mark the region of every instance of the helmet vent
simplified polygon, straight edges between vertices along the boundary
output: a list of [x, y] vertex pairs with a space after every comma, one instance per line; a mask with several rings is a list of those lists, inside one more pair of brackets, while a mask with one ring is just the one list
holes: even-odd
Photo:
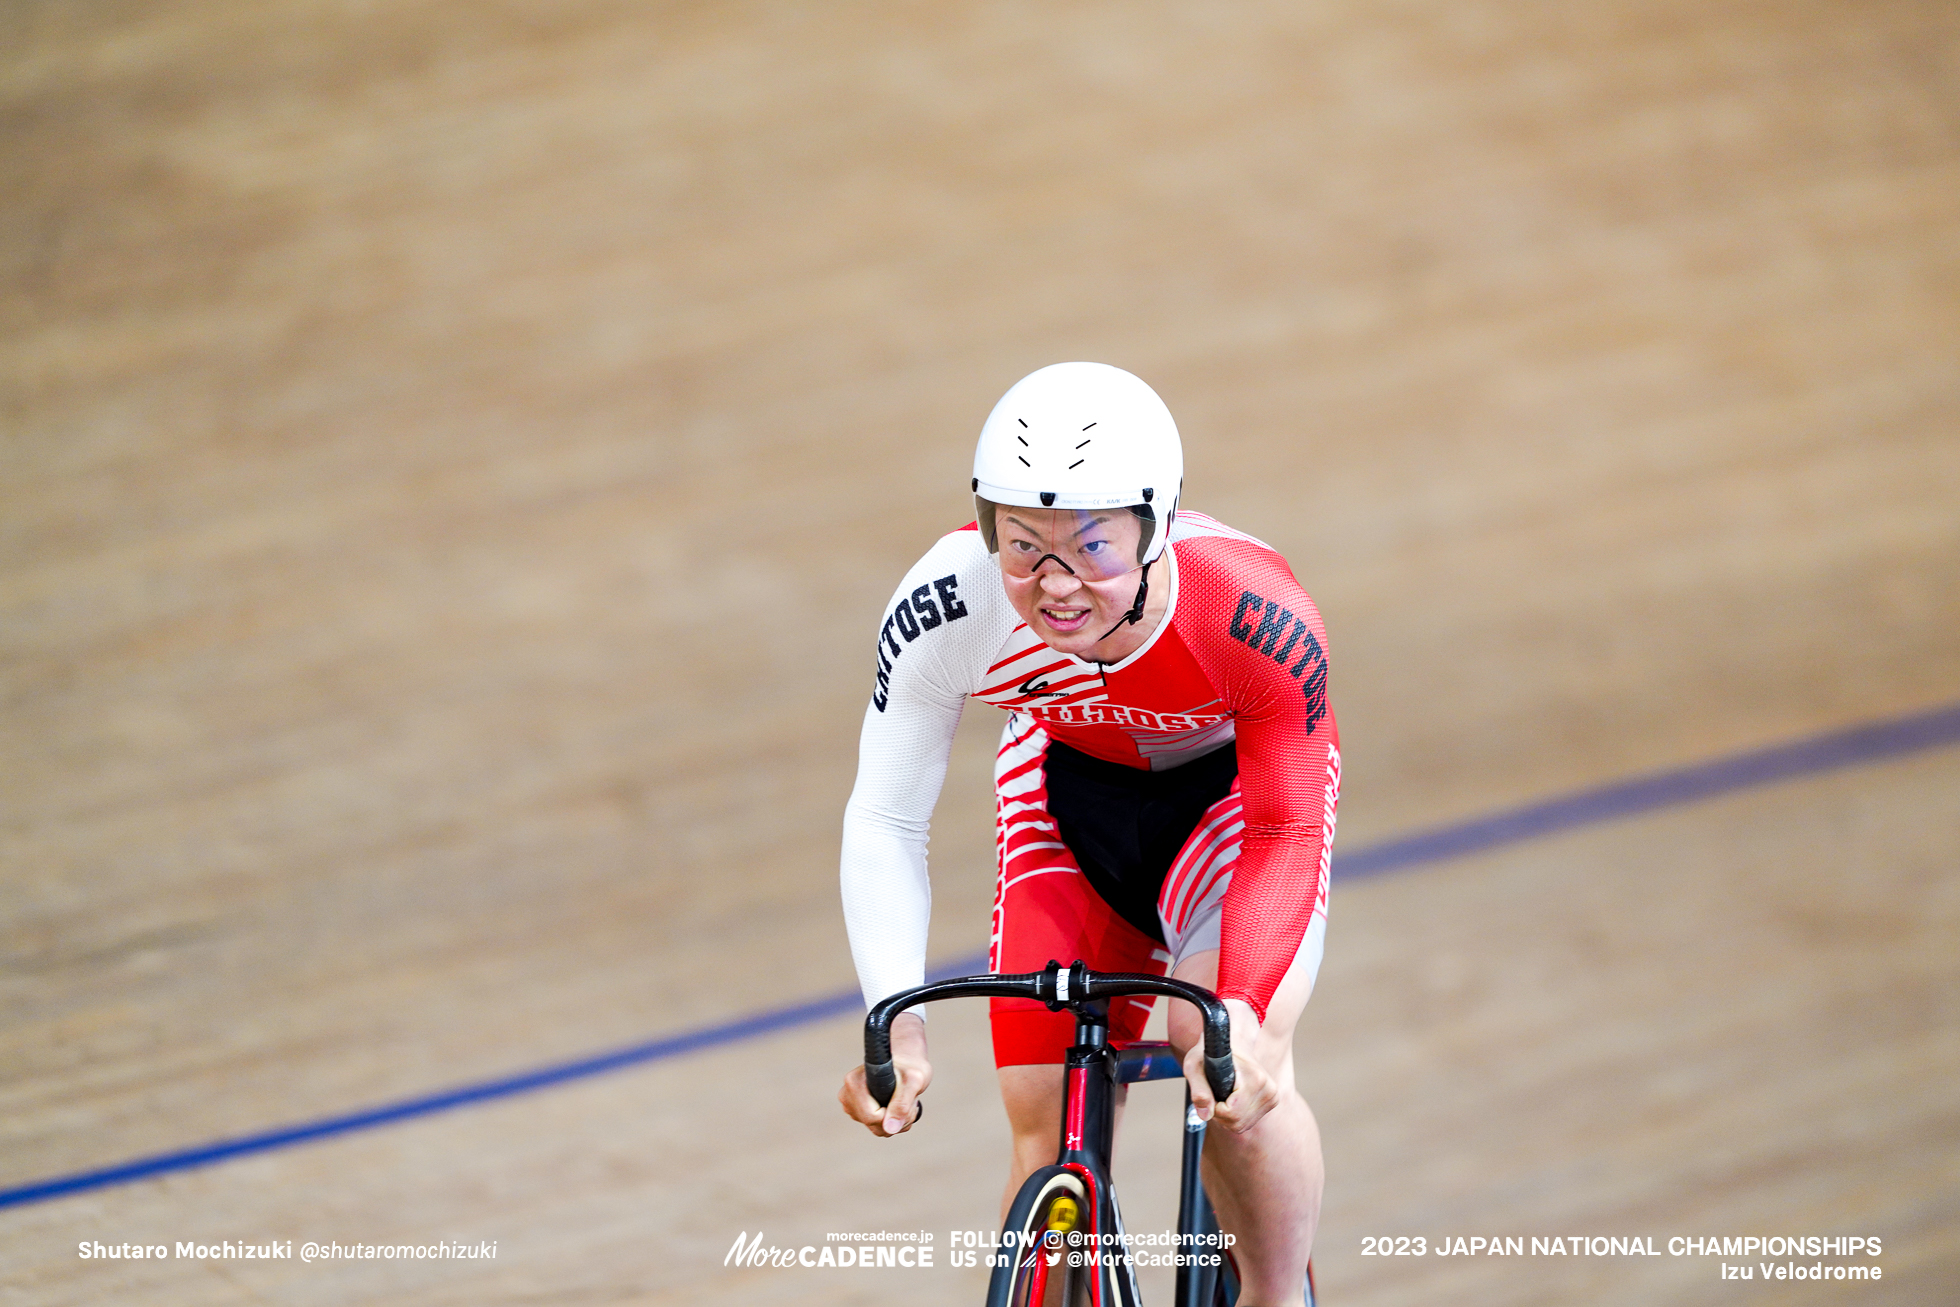
[[1069, 465], [1069, 470], [1073, 470], [1075, 467], [1079, 467], [1085, 460], [1077, 460], [1076, 462]]
[[1018, 461], [1022, 462], [1024, 466], [1031, 467], [1032, 466], [1025, 457], [1019, 457]]
[[1094, 427], [1098, 423], [1093, 422], [1081, 429], [1084, 431], [1086, 431]]
[[1028, 424], [1022, 419], [1017, 418], [1017, 420], [1023, 428], [1027, 428]]
[[1079, 450], [1091, 442], [1091, 440], [1086, 440], [1079, 443], [1075, 448]]
[[1044, 507], [1052, 507], [1056, 497], [1056, 492], [1048, 491], [1041, 491], [1040, 496]]
[[1017, 439], [1024, 447], [1028, 447], [1028, 443], [1025, 438], [1017, 435]]

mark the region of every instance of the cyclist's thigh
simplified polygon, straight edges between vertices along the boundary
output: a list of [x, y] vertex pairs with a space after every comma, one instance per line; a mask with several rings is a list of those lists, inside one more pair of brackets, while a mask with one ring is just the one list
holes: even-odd
[[[1168, 952], [1121, 917], [1098, 895], [1063, 842], [1048, 809], [1043, 764], [1047, 734], [1023, 713], [1010, 716], [996, 768], [998, 874], [989, 959], [992, 971], [1011, 973], [1041, 970], [1051, 960], [1066, 964], [1081, 959], [1097, 970], [1163, 973], [1169, 960]], [[1073, 1038], [1074, 1020], [1071, 1014], [1051, 1012], [1033, 1000], [993, 999], [992, 1018], [996, 1065], [1002, 1067], [1061, 1062]], [[1137, 1039], [1152, 1006], [1148, 997], [1116, 1000], [1110, 1009], [1112, 1039]]]

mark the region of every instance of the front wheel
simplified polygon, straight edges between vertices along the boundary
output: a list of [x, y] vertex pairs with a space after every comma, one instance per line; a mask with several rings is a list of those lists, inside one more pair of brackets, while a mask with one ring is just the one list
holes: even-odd
[[1022, 1185], [1008, 1213], [987, 1299], [988, 1307], [1091, 1307], [1093, 1268], [1070, 1265], [1068, 1237], [1071, 1233], [1093, 1233], [1095, 1225], [1093, 1200], [1080, 1174], [1057, 1164], [1036, 1170]]

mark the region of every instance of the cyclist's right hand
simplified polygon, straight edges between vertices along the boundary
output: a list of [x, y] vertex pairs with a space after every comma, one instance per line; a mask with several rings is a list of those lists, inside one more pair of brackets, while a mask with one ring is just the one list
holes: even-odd
[[927, 1054], [925, 1022], [918, 1014], [904, 1011], [891, 1021], [890, 1034], [892, 1061], [898, 1084], [889, 1104], [881, 1107], [868, 1089], [863, 1065], [852, 1069], [839, 1092], [839, 1100], [846, 1114], [864, 1125], [876, 1136], [887, 1137], [907, 1131], [919, 1120], [918, 1098], [931, 1083], [932, 1073]]

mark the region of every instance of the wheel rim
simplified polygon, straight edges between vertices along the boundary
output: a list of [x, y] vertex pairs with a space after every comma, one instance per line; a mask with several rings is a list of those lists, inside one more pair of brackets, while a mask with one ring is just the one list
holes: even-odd
[[1086, 1189], [1078, 1177], [1065, 1173], [1051, 1177], [1038, 1196], [1021, 1228], [1020, 1246], [1015, 1249], [1016, 1264], [1012, 1290], [1007, 1298], [1011, 1307], [1090, 1307], [1092, 1270], [1068, 1265], [1065, 1253], [1066, 1235], [1089, 1226]]

